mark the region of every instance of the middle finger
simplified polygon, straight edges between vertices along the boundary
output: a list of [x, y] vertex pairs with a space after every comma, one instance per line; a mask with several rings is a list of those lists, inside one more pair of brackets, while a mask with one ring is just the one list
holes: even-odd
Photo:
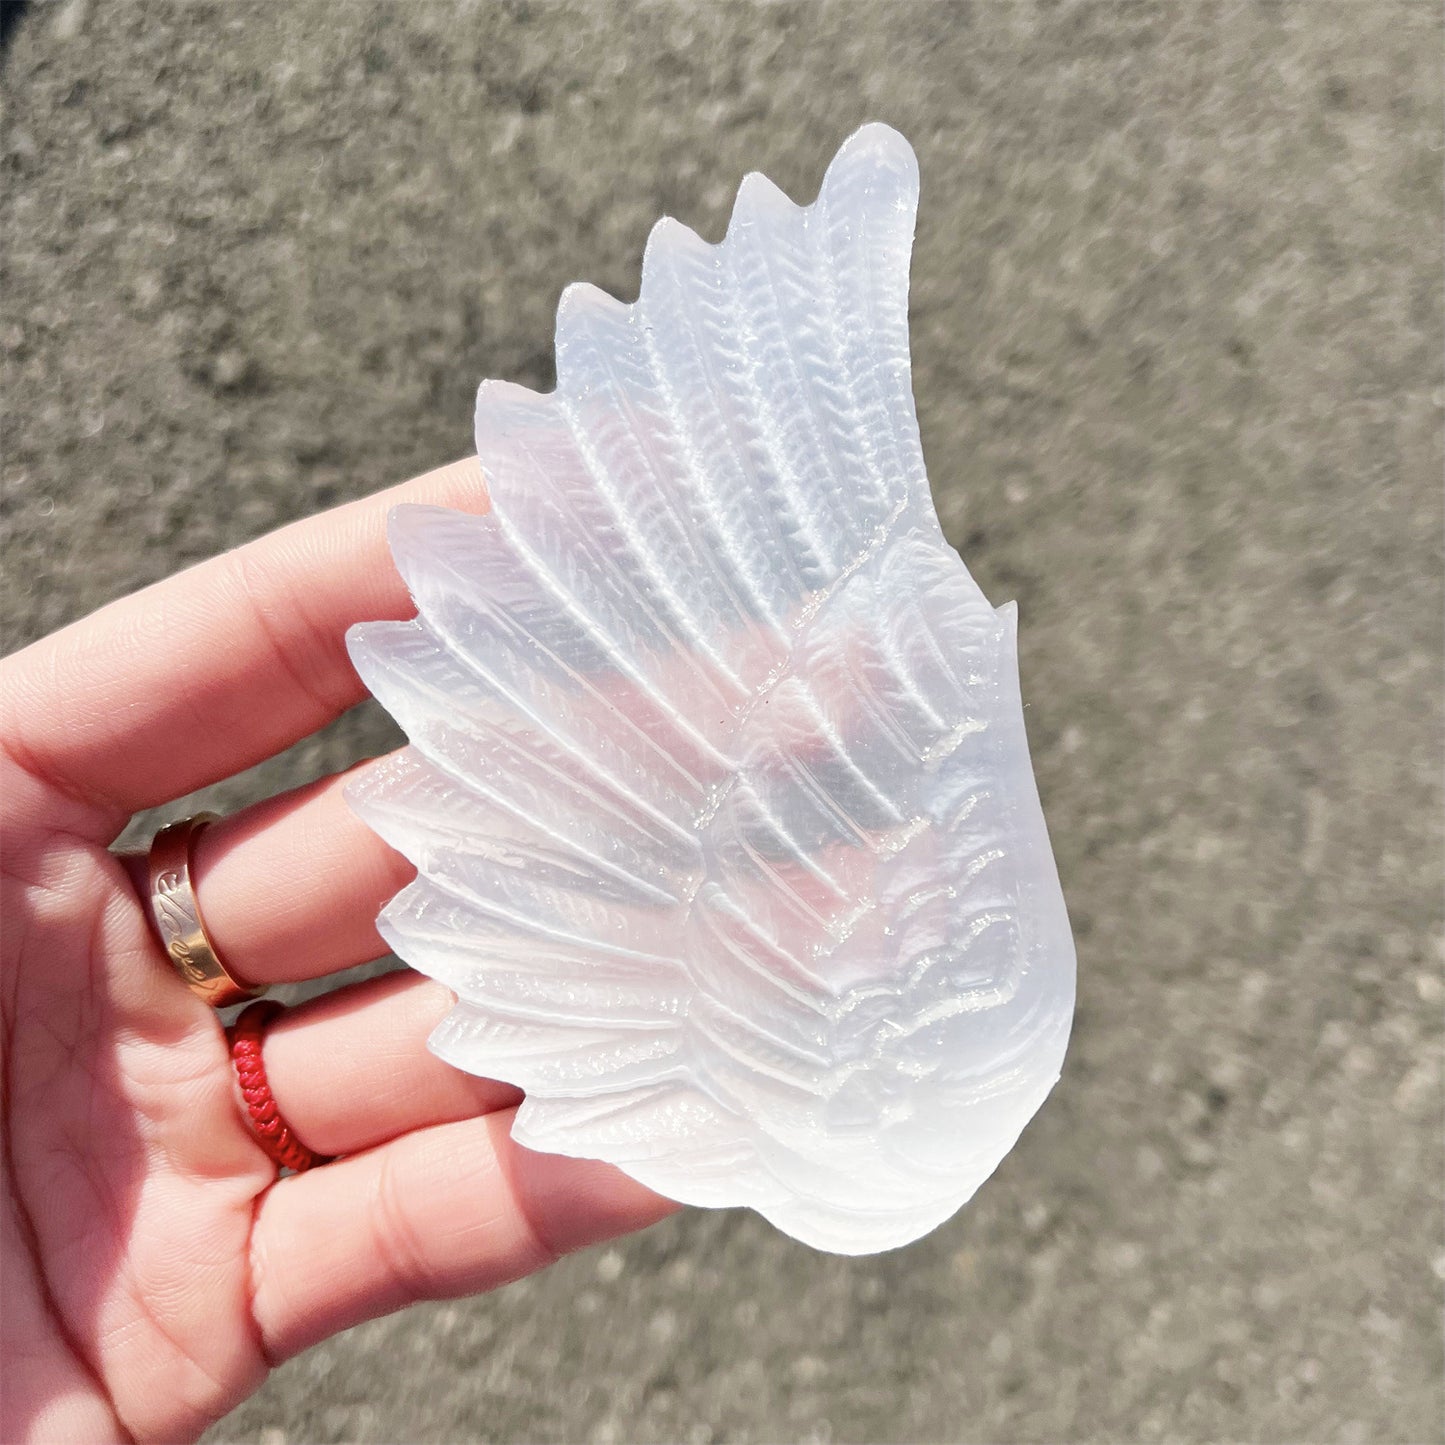
[[382, 905], [415, 876], [415, 869], [356, 817], [343, 797], [344, 785], [357, 775], [354, 769], [250, 806], [203, 829], [195, 839], [192, 877], [207, 933], [229, 971], [244, 983], [260, 986], [315, 978], [384, 956], [389, 950], [374, 926]]

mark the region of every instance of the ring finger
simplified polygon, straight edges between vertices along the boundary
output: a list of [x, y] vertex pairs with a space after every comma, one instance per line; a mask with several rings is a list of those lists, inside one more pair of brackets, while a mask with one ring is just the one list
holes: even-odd
[[302, 1144], [327, 1157], [355, 1153], [416, 1129], [467, 1118], [518, 1104], [522, 1093], [508, 1084], [468, 1075], [437, 1058], [425, 1048], [425, 1039], [451, 1005], [451, 994], [442, 986], [410, 973], [399, 973], [353, 985], [284, 1012], [264, 1033], [263, 1058], [268, 1082], [281, 1115]]

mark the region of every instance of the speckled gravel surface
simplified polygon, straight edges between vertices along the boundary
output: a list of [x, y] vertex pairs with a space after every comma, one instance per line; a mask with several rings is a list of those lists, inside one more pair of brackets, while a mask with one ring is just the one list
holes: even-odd
[[[1080, 1012], [1064, 1081], [1017, 1149], [968, 1210], [914, 1248], [854, 1262], [810, 1253], [749, 1216], [692, 1214], [485, 1299], [427, 1308], [355, 1331], [289, 1364], [211, 1434], [214, 1441], [1422, 1441], [1442, 1438], [1441, 839], [1441, 19], [1428, 3], [666, 5], [65, 3], [26, 13], [4, 62], [0, 277], [5, 624], [10, 648], [138, 584], [285, 521], [466, 451], [472, 390], [485, 374], [547, 385], [556, 294], [579, 276], [631, 296], [649, 223], [667, 210], [716, 239], [741, 172], [757, 167], [806, 200], [838, 141], [865, 118], [888, 119], [915, 142], [925, 183], [914, 275], [915, 366], [925, 446], [945, 525], [993, 600], [1019, 599], [1029, 731], [1080, 947]], [[366, 708], [216, 795], [229, 806], [391, 745], [388, 724]]]

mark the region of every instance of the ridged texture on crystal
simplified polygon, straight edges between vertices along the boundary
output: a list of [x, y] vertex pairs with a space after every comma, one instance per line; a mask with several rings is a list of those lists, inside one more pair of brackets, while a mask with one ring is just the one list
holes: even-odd
[[404, 960], [453, 989], [460, 1000], [431, 1042], [444, 1059], [526, 1090], [514, 1135], [532, 1149], [609, 1160], [664, 1195], [697, 1205], [754, 1207], [791, 1235], [824, 1249], [859, 1254], [907, 1243], [949, 1217], [996, 1167], [1058, 1077], [1074, 1004], [1073, 945], [1029, 763], [1017, 681], [1013, 608], [992, 609], [941, 533], [930, 498], [911, 396], [906, 288], [917, 193], [916, 160], [900, 135], [875, 124], [843, 145], [814, 204], [802, 210], [759, 174], [744, 179], [725, 240], [714, 247], [669, 218], [652, 231], [635, 306], [576, 284], [559, 304], [555, 393], [488, 381], [479, 392], [475, 434], [494, 509], [485, 517], [411, 506], [392, 514], [392, 549], [420, 611], [416, 621], [361, 624], [350, 637], [355, 666], [407, 733], [412, 746], [352, 788], [360, 814], [420, 872], [382, 914], [382, 932]]

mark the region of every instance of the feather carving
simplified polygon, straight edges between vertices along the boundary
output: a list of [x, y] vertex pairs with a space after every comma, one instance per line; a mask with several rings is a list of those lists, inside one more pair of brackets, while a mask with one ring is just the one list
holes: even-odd
[[529, 1148], [608, 1160], [659, 1192], [692, 1205], [754, 1207], [795, 1238], [840, 1253], [865, 1253], [909, 1242], [951, 1215], [995, 1168], [1058, 1078], [1073, 1011], [1075, 957], [1032, 773], [1018, 694], [1014, 608], [993, 609], [942, 535], [929, 494], [911, 393], [906, 297], [918, 178], [911, 149], [895, 131], [871, 124], [842, 146], [813, 205], [801, 209], [758, 174], [744, 179], [725, 239], [711, 246], [671, 219], [653, 229], [635, 305], [577, 284], [558, 307], [556, 391], [543, 396], [501, 381], [480, 387], [475, 434], [493, 505], [487, 516], [403, 506], [391, 518], [392, 551], [419, 609], [415, 621], [359, 624], [348, 638], [359, 673], [408, 734], [410, 746], [351, 787], [353, 806], [419, 873], [382, 913], [381, 930], [400, 956], [458, 995], [431, 1047], [460, 1068], [513, 1082], [526, 1092], [513, 1132]]

